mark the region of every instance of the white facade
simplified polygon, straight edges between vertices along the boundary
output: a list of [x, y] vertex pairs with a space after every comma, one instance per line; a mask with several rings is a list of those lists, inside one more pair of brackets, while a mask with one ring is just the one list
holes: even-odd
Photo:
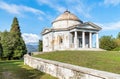
[[43, 37], [43, 51], [46, 52], [60, 50], [71, 50], [88, 49], [93, 49], [93, 44], [92, 46], [93, 40], [93, 34], [97, 35], [96, 36], [96, 42], [95, 40], [96, 44], [96, 49], [100, 48], [99, 47], [99, 38], [98, 33], [100, 29], [101, 31], [101, 28], [93, 23], [91, 22], [87, 22], [83, 23], [80, 19], [73, 14], [68, 11], [65, 11], [65, 12], [56, 18], [54, 22], [53, 20], [52, 27], [49, 29], [44, 29], [42, 33]]

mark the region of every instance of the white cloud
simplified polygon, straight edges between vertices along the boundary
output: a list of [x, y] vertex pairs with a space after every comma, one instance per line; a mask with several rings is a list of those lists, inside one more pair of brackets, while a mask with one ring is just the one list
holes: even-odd
[[115, 6], [120, 4], [120, 0], [104, 0], [104, 4], [107, 5], [114, 5]]
[[0, 1], [0, 9], [2, 9], [12, 14], [16, 14], [20, 15], [24, 12], [30, 12], [36, 14], [44, 14], [44, 12], [40, 10], [30, 7], [21, 5], [11, 4], [6, 3], [2, 1]]
[[22, 36], [26, 44], [29, 44], [38, 43], [38, 42], [40, 38], [38, 35], [30, 33], [23, 33]]
[[120, 29], [120, 21], [116, 21], [118, 22], [107, 23], [103, 24], [99, 23], [95, 23], [101, 26], [103, 30], [116, 30]]
[[6, 10], [7, 12], [15, 14], [20, 14], [19, 10], [17, 6], [13, 4], [10, 5], [4, 2], [0, 2], [0, 9]]
[[42, 17], [38, 17], [39, 20], [42, 21], [45, 19]]
[[18, 6], [20, 9], [21, 10], [28, 12], [31, 12], [37, 14], [46, 14], [42, 11], [31, 7], [25, 6]]
[[[90, 18], [91, 17], [89, 13], [91, 9], [91, 6], [87, 7], [89, 6], [85, 6], [85, 4], [80, 0], [73, 0], [75, 1], [71, 0], [51, 0], [53, 1], [45, 0], [37, 0], [40, 5], [47, 5], [55, 10], [56, 10], [61, 13], [62, 12], [66, 10], [67, 9], [68, 9], [72, 12], [77, 13], [75, 14], [80, 14], [88, 18]], [[64, 7], [63, 4], [62, 3], [64, 3]]]
[[[90, 9], [91, 10], [93, 5], [87, 5], [87, 6], [80, 0], [74, 0], [76, 1], [71, 0], [68, 2], [69, 1], [66, 2], [68, 6], [70, 3], [70, 7], [73, 12], [77, 14], [83, 15], [85, 17], [90, 18], [91, 17], [90, 13]], [[88, 6], [89, 6], [89, 7], [88, 8]]]
[[49, 6], [50, 7], [60, 12], [63, 12], [66, 8], [62, 6], [61, 6], [59, 2], [55, 0], [50, 1], [48, 0], [36, 0], [38, 1], [40, 5], [44, 4]]

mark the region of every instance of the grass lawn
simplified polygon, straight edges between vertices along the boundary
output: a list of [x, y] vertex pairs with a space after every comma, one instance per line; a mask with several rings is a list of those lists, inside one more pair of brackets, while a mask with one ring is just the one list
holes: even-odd
[[17, 61], [0, 61], [0, 79], [58, 79], [53, 77], [52, 77], [49, 75], [34, 69], [28, 66], [23, 64], [23, 61], [19, 61], [21, 60]]
[[35, 57], [39, 57], [41, 58], [53, 60], [63, 62], [72, 64], [81, 66], [95, 69], [102, 70], [106, 71], [120, 74], [120, 52], [110, 51], [55, 51], [57, 52], [48, 53], [37, 55], [35, 55]]

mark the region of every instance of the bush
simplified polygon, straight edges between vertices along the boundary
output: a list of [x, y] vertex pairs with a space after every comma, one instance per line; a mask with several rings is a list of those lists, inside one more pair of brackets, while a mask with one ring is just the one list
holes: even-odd
[[113, 51], [120, 51], [120, 47], [115, 47], [117, 48], [113, 49]]
[[117, 45], [114, 38], [111, 36], [102, 36], [100, 39], [100, 48], [107, 50], [112, 50], [116, 48], [117, 46]]

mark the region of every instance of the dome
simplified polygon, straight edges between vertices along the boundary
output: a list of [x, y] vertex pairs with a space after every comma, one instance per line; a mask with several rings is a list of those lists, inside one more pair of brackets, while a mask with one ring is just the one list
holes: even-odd
[[58, 21], [67, 20], [72, 20], [77, 21], [82, 23], [82, 21], [76, 16], [69, 11], [66, 10], [65, 12], [56, 18], [53, 22], [53, 23]]
[[52, 23], [52, 28], [57, 28], [55, 29], [64, 28], [68, 28], [75, 25], [82, 24], [83, 22], [76, 16], [69, 11], [65, 11], [65, 12], [57, 17]]

